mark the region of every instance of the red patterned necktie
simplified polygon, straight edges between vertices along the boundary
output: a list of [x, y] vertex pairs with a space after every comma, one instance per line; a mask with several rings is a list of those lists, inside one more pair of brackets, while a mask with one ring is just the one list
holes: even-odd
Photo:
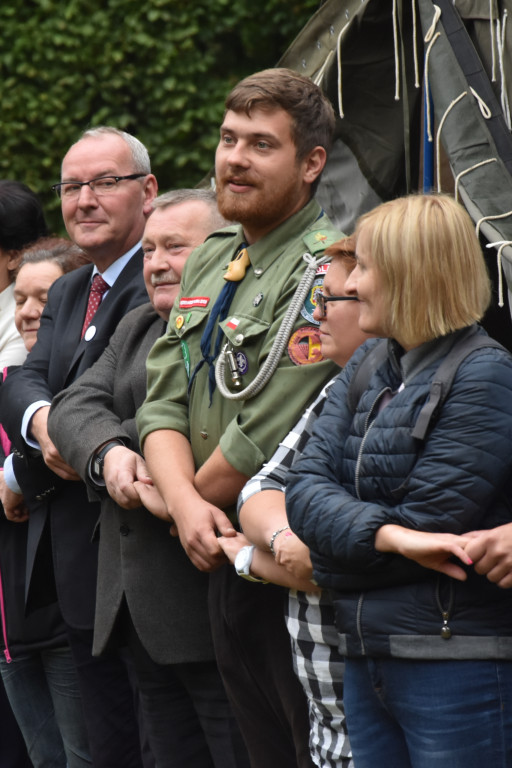
[[82, 330], [81, 337], [82, 339], [88, 327], [100, 304], [103, 295], [110, 287], [102, 277], [100, 274], [96, 274], [93, 279], [90, 290], [86, 314]]

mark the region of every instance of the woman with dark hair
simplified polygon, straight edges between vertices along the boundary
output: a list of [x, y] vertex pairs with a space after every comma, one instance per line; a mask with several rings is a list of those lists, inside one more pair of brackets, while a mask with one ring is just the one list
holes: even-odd
[[14, 323], [14, 309], [13, 284], [14, 274], [19, 261], [22, 249], [47, 234], [47, 228], [42, 207], [36, 194], [21, 182], [10, 180], [0, 180], [0, 370], [9, 365], [17, 365], [23, 363], [27, 353], [22, 340], [16, 330]]
[[[349, 735], [356, 768], [440, 768], [445, 766], [511, 768], [512, 760], [512, 591], [500, 589], [475, 571], [465, 549], [465, 532], [493, 527], [512, 519], [512, 356], [477, 327], [490, 301], [490, 281], [470, 216], [451, 198], [439, 195], [418, 195], [387, 202], [359, 219], [355, 232], [357, 265], [345, 283], [347, 293], [360, 299], [359, 328], [387, 340], [366, 343], [351, 359], [333, 386], [303, 453], [289, 472], [286, 493], [287, 515], [293, 530], [310, 548], [314, 578], [333, 598], [340, 653], [345, 657], [344, 700]], [[433, 408], [448, 362], [458, 356], [453, 379], [436, 412]], [[358, 363], [378, 344], [382, 353], [371, 368]], [[461, 360], [458, 352], [472, 339], [472, 352]], [[359, 389], [350, 383], [364, 381]]]
[[[91, 765], [77, 677], [62, 618], [54, 595], [48, 594], [45, 606], [25, 612], [25, 573], [27, 542], [27, 516], [22, 509], [15, 523], [0, 515], [0, 588], [1, 622], [3, 651], [0, 657], [0, 673], [13, 711], [24, 738], [34, 768], [84, 768]], [[33, 247], [21, 253], [14, 286], [15, 324], [28, 353], [34, 346], [49, 287], [61, 276], [87, 262], [83, 252], [70, 241], [63, 238], [40, 238]], [[1, 464], [10, 451], [10, 441], [0, 426]], [[44, 546], [38, 554], [41, 564], [44, 560]], [[51, 570], [50, 560], [43, 566]], [[0, 483], [5, 482], [0, 471]], [[8, 376], [8, 368], [2, 373]]]

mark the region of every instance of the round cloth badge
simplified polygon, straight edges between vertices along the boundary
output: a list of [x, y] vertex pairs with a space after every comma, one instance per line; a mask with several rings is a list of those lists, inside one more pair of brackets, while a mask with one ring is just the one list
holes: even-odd
[[243, 352], [239, 351], [236, 354], [236, 361], [238, 370], [241, 376], [247, 373], [249, 365], [248, 364], [248, 358]]
[[93, 325], [90, 325], [86, 330], [84, 335], [84, 339], [85, 341], [89, 341], [93, 339], [96, 333], [97, 328]]
[[293, 333], [288, 344], [288, 354], [290, 358], [295, 365], [307, 365], [319, 362], [324, 359], [321, 350], [321, 346], [318, 329], [312, 326], [303, 326]]
[[175, 325], [176, 329], [180, 330], [185, 321], [183, 315], [178, 315], [176, 318]]
[[301, 314], [303, 318], [314, 325], [318, 326], [320, 322], [313, 318], [313, 313], [317, 305], [316, 296], [317, 291], [321, 290], [323, 283], [323, 276], [319, 277], [316, 277], [308, 295], [301, 310]]

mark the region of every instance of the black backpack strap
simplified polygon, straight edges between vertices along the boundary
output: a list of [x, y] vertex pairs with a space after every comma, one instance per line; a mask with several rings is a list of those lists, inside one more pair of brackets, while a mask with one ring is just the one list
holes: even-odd
[[363, 393], [367, 388], [370, 380], [374, 373], [387, 358], [387, 339], [382, 339], [380, 342], [370, 348], [360, 360], [352, 376], [347, 393], [346, 401], [351, 413], [355, 413], [360, 399]]
[[465, 334], [457, 339], [450, 351], [438, 368], [431, 383], [428, 401], [423, 405], [411, 434], [416, 439], [424, 441], [432, 420], [437, 417], [444, 402], [449, 393], [458, 368], [463, 361], [469, 354], [478, 349], [488, 347], [504, 349], [502, 345], [494, 339], [477, 333], [477, 325], [472, 325]]

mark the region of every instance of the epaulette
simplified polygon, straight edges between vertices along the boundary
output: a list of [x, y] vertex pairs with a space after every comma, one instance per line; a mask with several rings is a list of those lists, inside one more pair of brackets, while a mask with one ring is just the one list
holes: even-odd
[[303, 236], [303, 241], [307, 247], [308, 251], [312, 255], [322, 252], [329, 246], [336, 242], [342, 236], [333, 230], [320, 229], [316, 231], [310, 232]]
[[238, 225], [235, 224], [215, 231], [210, 234], [206, 237], [205, 242], [212, 238], [216, 238], [233, 237], [238, 233], [239, 229]]

